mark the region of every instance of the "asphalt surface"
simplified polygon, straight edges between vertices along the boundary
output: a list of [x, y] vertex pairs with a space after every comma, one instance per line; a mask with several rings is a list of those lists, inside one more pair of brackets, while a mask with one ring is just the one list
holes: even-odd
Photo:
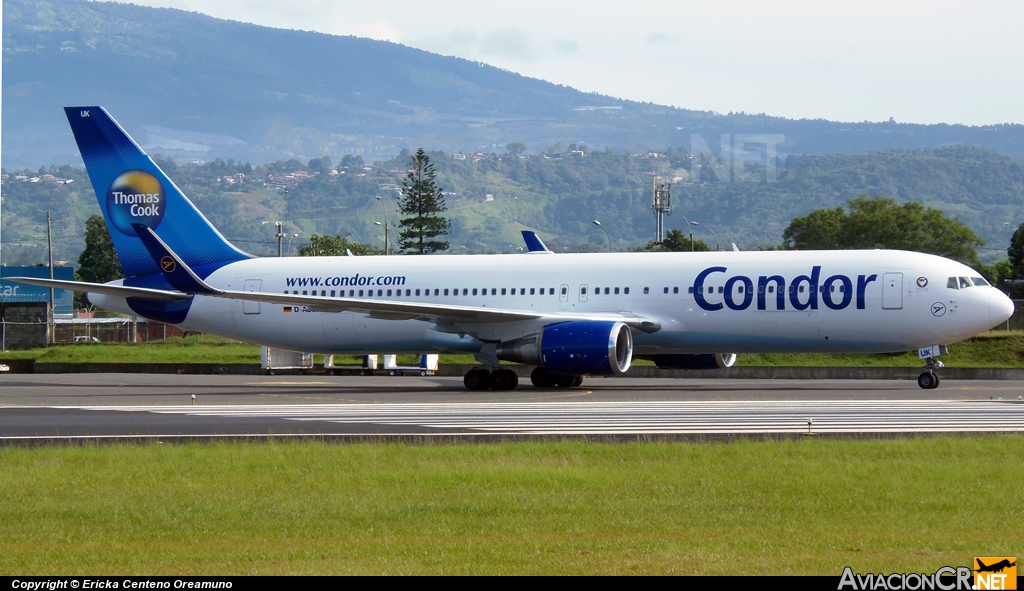
[[446, 435], [479, 438], [529, 436], [703, 436], [806, 433], [809, 418], [816, 434], [1024, 432], [1024, 382], [945, 380], [938, 390], [921, 390], [914, 381], [662, 379], [587, 379], [580, 388], [541, 390], [524, 383], [511, 392], [466, 392], [459, 378], [419, 377], [217, 376], [139, 374], [0, 375], [0, 439], [9, 442], [60, 439], [141, 437], [160, 438], [252, 437], [302, 435], [341, 437], [416, 437]]

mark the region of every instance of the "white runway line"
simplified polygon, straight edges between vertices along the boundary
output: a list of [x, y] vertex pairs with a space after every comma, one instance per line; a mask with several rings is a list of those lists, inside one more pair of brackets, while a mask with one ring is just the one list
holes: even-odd
[[1024, 405], [1012, 402], [927, 400], [873, 401], [707, 401], [626, 402], [439, 403], [433, 404], [401, 403], [302, 405], [226, 405], [191, 407], [146, 406], [126, 407], [74, 407], [90, 410], [175, 414], [202, 417], [276, 418], [285, 420], [423, 427], [457, 432], [463, 430], [482, 433], [551, 435], [662, 434], [798, 433], [807, 431], [807, 420], [812, 419], [814, 433], [973, 432], [1024, 432]]

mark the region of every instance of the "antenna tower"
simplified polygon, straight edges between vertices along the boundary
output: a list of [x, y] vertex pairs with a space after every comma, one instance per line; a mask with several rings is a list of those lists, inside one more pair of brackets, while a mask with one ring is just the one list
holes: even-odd
[[664, 217], [671, 214], [671, 199], [670, 190], [671, 184], [660, 177], [656, 177], [653, 182], [652, 195], [652, 211], [656, 217], [656, 225], [655, 242], [660, 244], [665, 240], [665, 234]]

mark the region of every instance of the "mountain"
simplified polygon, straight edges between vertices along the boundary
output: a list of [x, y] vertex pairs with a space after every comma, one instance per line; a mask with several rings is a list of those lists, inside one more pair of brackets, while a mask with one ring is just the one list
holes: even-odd
[[[457, 159], [444, 152], [430, 153], [449, 206], [452, 252], [516, 252], [523, 246], [519, 230], [535, 229], [557, 252], [606, 249], [606, 236], [591, 221], [600, 219], [619, 251], [643, 244], [653, 237], [654, 219], [649, 209], [653, 175], [682, 179], [672, 190], [674, 214], [665, 221], [668, 228], [686, 228], [686, 220], [701, 222], [694, 235], [714, 246], [713, 228], [723, 249], [733, 242], [746, 249], [777, 245], [789, 220], [818, 208], [843, 206], [849, 198], [861, 195], [890, 197], [900, 202], [917, 201], [960, 219], [988, 242], [979, 254], [986, 263], [1004, 255], [1013, 231], [1024, 216], [1024, 162], [986, 149], [962, 146], [936, 149], [894, 150], [857, 155], [787, 157], [770, 182], [766, 170], [748, 166], [744, 175], [761, 178], [760, 182], [722, 182], [714, 177], [700, 184], [687, 180], [691, 161], [685, 152], [632, 154], [611, 150], [519, 156], [491, 154]], [[285, 251], [294, 254], [313, 234], [350, 234], [356, 241], [383, 246], [384, 209], [392, 226], [399, 220], [396, 189], [408, 169], [408, 157], [402, 156], [366, 167], [358, 158], [346, 157], [333, 172], [319, 160], [309, 163], [295, 161], [256, 166], [218, 159], [201, 165], [159, 161], [174, 181], [227, 238], [246, 251], [261, 255], [276, 255], [273, 221], [284, 220], [289, 240]], [[55, 185], [30, 173], [12, 174], [4, 183], [4, 262], [30, 264], [46, 260], [45, 203]], [[74, 261], [81, 250], [84, 219], [101, 211], [82, 168], [67, 166], [51, 169], [55, 176], [76, 181], [58, 190], [53, 199], [55, 259]]]
[[[103, 104], [149, 151], [173, 156], [180, 161], [232, 158], [258, 163], [281, 159], [358, 154], [367, 162], [384, 160], [405, 148], [425, 147], [431, 150], [500, 152], [507, 142], [523, 141], [532, 153], [580, 142], [602, 150], [606, 145], [629, 151], [691, 146], [692, 134], [699, 134], [716, 152], [721, 134], [780, 134], [784, 139], [777, 154], [854, 154], [893, 148], [923, 148], [963, 144], [983, 147], [1024, 159], [1024, 125], [971, 126], [793, 120], [763, 115], [709, 113], [614, 99], [527, 77], [476, 62], [438, 55], [389, 42], [272, 28], [223, 20], [178, 10], [82, 0], [8, 0], [3, 3], [3, 163], [6, 169], [81, 162], [59, 107], [70, 105]], [[744, 148], [729, 141], [725, 152]]]

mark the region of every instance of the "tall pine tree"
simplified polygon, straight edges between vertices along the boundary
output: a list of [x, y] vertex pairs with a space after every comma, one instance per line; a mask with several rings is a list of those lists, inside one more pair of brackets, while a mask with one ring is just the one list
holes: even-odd
[[410, 253], [425, 254], [449, 249], [449, 243], [436, 238], [449, 234], [450, 222], [438, 214], [446, 210], [442, 189], [436, 185], [434, 168], [424, 150], [420, 148], [411, 158], [410, 171], [402, 185], [401, 213], [408, 216], [400, 220], [400, 248]]

